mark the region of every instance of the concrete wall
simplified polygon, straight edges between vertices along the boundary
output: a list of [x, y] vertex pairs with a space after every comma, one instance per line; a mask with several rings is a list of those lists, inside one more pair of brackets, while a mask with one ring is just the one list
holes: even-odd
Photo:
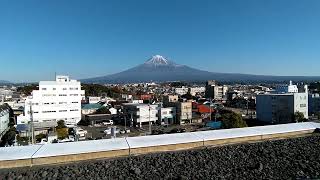
[[[170, 135], [172, 139], [180, 137], [180, 140], [173, 141], [169, 144], [165, 144], [169, 142], [166, 142], [161, 144], [152, 142], [155, 138], [134, 137], [135, 141], [144, 140], [143, 145], [141, 146], [135, 146], [130, 143], [130, 137], [124, 139], [120, 139], [124, 145], [118, 148], [114, 148], [119, 144], [119, 141], [102, 140], [101, 142], [85, 142], [87, 147], [95, 151], [86, 152], [81, 150], [82, 153], [76, 153], [74, 151], [67, 153], [69, 149], [74, 149], [74, 146], [85, 148], [78, 143], [85, 143], [83, 142], [77, 142], [66, 144], [53, 144], [34, 146], [5, 148], [0, 148], [0, 168], [24, 167], [29, 166], [51, 164], [64, 163], [94, 159], [110, 158], [117, 157], [134, 155], [152, 153], [169, 151], [184, 150], [193, 148], [197, 148], [237, 143], [242, 143], [273, 139], [293, 137], [313, 133], [316, 128], [320, 128], [320, 123], [292, 123], [294, 124], [277, 125], [257, 127], [241, 128], [236, 129], [220, 130], [207, 131], [206, 135], [200, 132], [186, 133], [176, 135]], [[107, 143], [102, 148], [108, 148], [111, 150], [96, 150], [94, 143]], [[51, 151], [59, 154], [52, 153], [46, 154], [49, 150], [58, 149], [58, 151]], [[22, 152], [27, 148], [32, 149], [26, 154]], [[166, 137], [160, 134], [160, 139]], [[181, 136], [190, 138], [185, 138], [181, 141]], [[18, 153], [16, 157], [15, 156], [15, 152]], [[191, 137], [195, 140], [190, 140]]]

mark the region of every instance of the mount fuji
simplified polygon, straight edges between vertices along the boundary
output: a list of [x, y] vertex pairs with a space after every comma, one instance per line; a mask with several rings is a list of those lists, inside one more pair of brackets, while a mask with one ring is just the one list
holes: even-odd
[[212, 79], [220, 81], [231, 82], [231, 81], [244, 82], [272, 81], [285, 81], [292, 80], [296, 81], [307, 80], [320, 80], [320, 77], [294, 76], [276, 76], [254, 75], [247, 74], [227, 73], [222, 73], [210, 72], [197, 69], [184, 65], [177, 64], [174, 62], [167, 59], [160, 55], [155, 55], [145, 62], [144, 63], [127, 70], [117, 73], [105, 76], [93, 78], [85, 79], [81, 82], [88, 83], [128, 83], [149, 82], [182, 81], [204, 81]]

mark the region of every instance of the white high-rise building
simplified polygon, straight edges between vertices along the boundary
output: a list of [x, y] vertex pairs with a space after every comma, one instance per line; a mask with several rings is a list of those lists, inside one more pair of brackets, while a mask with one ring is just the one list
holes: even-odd
[[81, 119], [81, 102], [85, 97], [85, 91], [81, 89], [81, 83], [75, 80], [71, 80], [68, 76], [56, 76], [56, 81], [39, 81], [39, 90], [34, 90], [31, 96], [28, 97], [25, 102], [25, 110], [24, 117], [17, 118], [18, 124], [28, 123], [30, 120], [30, 109], [32, 109], [34, 122], [56, 122], [60, 120], [64, 120], [67, 125], [74, 125], [78, 123]]

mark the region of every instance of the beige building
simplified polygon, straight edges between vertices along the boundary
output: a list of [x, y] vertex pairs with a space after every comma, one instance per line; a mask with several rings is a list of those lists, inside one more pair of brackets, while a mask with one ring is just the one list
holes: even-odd
[[177, 95], [167, 95], [163, 97], [163, 106], [166, 107], [175, 107], [176, 109], [176, 119], [178, 124], [184, 124], [188, 122], [191, 122], [192, 118], [192, 102], [179, 102], [179, 99]]
[[164, 107], [168, 107], [172, 106], [172, 103], [177, 102], [178, 102], [178, 95], [165, 95], [167, 96], [163, 96], [163, 103]]
[[181, 124], [190, 123], [192, 119], [192, 102], [176, 102], [175, 105], [177, 112], [176, 111], [177, 117], [177, 121]]

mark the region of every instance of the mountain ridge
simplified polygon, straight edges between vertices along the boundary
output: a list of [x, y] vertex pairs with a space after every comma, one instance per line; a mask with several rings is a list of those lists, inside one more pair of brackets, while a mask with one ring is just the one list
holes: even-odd
[[132, 68], [114, 74], [93, 78], [85, 79], [80, 81], [87, 83], [129, 83], [150, 82], [183, 81], [205, 81], [211, 79], [228, 82], [233, 81], [245, 82], [252, 81], [286, 81], [291, 80], [295, 81], [310, 80], [320, 80], [320, 76], [283, 76], [261, 75], [257, 75], [237, 73], [222, 73], [205, 71], [190, 67], [186, 65], [181, 65], [167, 59], [160, 55], [155, 55], [143, 63]]

